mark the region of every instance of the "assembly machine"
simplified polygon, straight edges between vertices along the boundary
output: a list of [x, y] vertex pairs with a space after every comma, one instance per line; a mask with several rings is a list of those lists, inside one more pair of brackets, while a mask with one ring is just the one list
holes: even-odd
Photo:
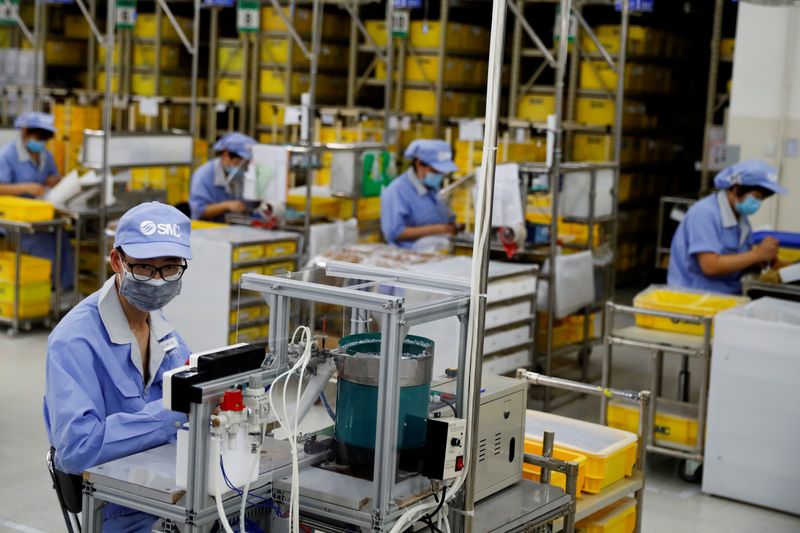
[[[396, 533], [412, 529], [416, 523], [449, 528], [448, 516], [457, 521], [470, 449], [466, 422], [461, 415], [468, 388], [461, 371], [448, 380], [432, 377], [435, 346], [429, 339], [407, 334], [410, 327], [452, 316], [459, 318], [459, 368], [464, 368], [467, 340], [468, 287], [464, 281], [332, 261], [323, 266], [281, 276], [243, 275], [241, 289], [261, 293], [269, 307], [269, 335], [267, 345], [243, 344], [193, 355], [187, 365], [164, 374], [164, 407], [188, 414], [188, 424], [178, 432], [177, 442], [94, 467], [84, 475], [83, 531], [100, 532], [103, 502], [112, 502], [160, 516], [161, 531], [209, 531], [217, 521], [230, 533], [229, 521], [244, 523], [247, 531], [375, 531]], [[572, 524], [574, 497], [555, 487], [522, 480], [525, 382], [500, 378], [483, 382], [481, 431], [492, 433], [490, 458], [504, 474], [479, 487], [479, 495], [489, 506], [479, 531], [517, 531], [565, 517], [565, 524]], [[304, 419], [319, 397], [336, 423], [309, 431]], [[313, 336], [303, 320], [323, 315], [322, 335]], [[335, 414], [324, 393], [337, 370]], [[542, 459], [541, 467], [568, 468], [554, 459]], [[267, 529], [250, 526], [250, 519], [266, 519]], [[412, 298], [414, 292], [428, 292], [428, 298]], [[327, 321], [338, 315], [342, 321], [332, 326]]]

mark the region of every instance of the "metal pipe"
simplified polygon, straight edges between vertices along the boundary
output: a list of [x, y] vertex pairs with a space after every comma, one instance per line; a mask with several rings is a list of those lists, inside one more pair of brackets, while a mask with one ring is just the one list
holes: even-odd
[[207, 130], [206, 134], [210, 146], [216, 141], [217, 125], [216, 96], [217, 72], [218, 29], [219, 23], [219, 7], [212, 7], [210, 11], [209, 50], [209, 58], [207, 90], [209, 99], [209, 103], [207, 111]]
[[158, 0], [158, 3], [161, 7], [163, 11], [167, 16], [171, 24], [175, 30], [187, 51], [191, 54], [195, 54], [196, 50], [190, 43], [183, 30], [178, 23], [174, 15], [167, 4], [166, 0]]
[[572, 13], [576, 18], [583, 30], [586, 32], [604, 60], [615, 73], [618, 72], [617, 66], [609, 53], [601, 43], [591, 27], [584, 18], [579, 9], [573, 8]]
[[[3, 0], [6, 7], [10, 12], [20, 30], [31, 44], [36, 45], [37, 38], [33, 35], [36, 32], [37, 22], [34, 23], [34, 31], [33, 33], [29, 30], [19, 14], [18, 10], [16, 5], [12, 4], [10, 0]], [[38, 7], [39, 3], [37, 2], [36, 6]]]
[[[351, 24], [354, 24], [356, 28], [364, 37], [368, 45], [375, 50], [376, 54], [382, 56], [384, 55], [384, 51], [382, 47], [376, 43], [360, 19], [357, 4], [353, 7], [348, 3], [344, 3], [342, 6], [349, 14], [351, 18]], [[389, 18], [391, 6], [387, 4], [387, 47], [391, 38], [391, 19]], [[356, 35], [356, 44], [357, 42], [357, 33]]]
[[[648, 414], [649, 410], [650, 395], [650, 391], [641, 391], [639, 401], [639, 425], [638, 429], [639, 443], [637, 450], [637, 455], [636, 470], [643, 474], [646, 468], [647, 448], [647, 436], [650, 430]], [[642, 486], [636, 491], [635, 496], [637, 503], [636, 532], [641, 533], [641, 528], [643, 512], [644, 491], [645, 483], [645, 476], [642, 474]]]
[[[542, 456], [546, 458], [552, 458], [555, 434], [550, 431], [545, 431], [543, 435]], [[543, 484], [550, 484], [550, 469], [542, 466], [540, 476], [540, 482]]]
[[96, 40], [99, 44], [103, 45], [103, 36], [100, 32], [92, 16], [86, 6], [83, 0], [76, 0], [76, 2], [83, 15], [89, 26], [91, 31], [94, 35]]
[[[297, 46], [299, 46], [303, 54], [308, 58], [313, 61], [314, 57], [312, 52], [309, 51], [299, 34], [297, 32], [292, 22], [284, 12], [278, 0], [269, 0], [276, 13], [283, 22], [287, 29], [287, 31]], [[317, 0], [314, 0], [314, 6], [316, 6]], [[312, 15], [312, 27], [313, 25], [313, 13]]]
[[[391, 130], [392, 97], [394, 74], [394, 39], [391, 32], [393, 15], [394, 2], [389, 0], [386, 4], [386, 27], [387, 39], [385, 53], [386, 81], [384, 89], [384, 123], [383, 142], [388, 143], [390, 138]], [[440, 69], [443, 68], [444, 61], [440, 59]], [[441, 30], [444, 35], [444, 25]]]
[[[627, 41], [629, 25], [629, 17], [630, 5], [628, 1], [623, 1], [621, 12], [620, 51], [617, 65], [618, 69], [615, 106], [614, 145], [614, 156], [617, 162], [621, 164], [621, 157], [624, 101], [625, 77], [627, 50]], [[613, 250], [617, 249], [618, 229], [618, 217], [619, 195], [615, 192], [619, 190], [619, 176], [622, 168], [620, 164], [614, 174], [613, 182], [612, 207], [611, 211], [614, 218], [611, 223], [611, 245]], [[609, 268], [609, 286], [613, 289], [616, 285], [616, 268]]]
[[639, 401], [640, 393], [631, 390], [606, 388], [570, 380], [552, 377], [518, 368], [517, 375], [517, 379], [525, 379], [529, 384], [543, 386], [600, 397], [604, 396], [612, 398], [616, 398], [634, 401]]
[[[509, 99], [508, 116], [509, 120], [518, 116], [518, 101], [520, 96], [519, 85], [521, 56], [522, 38], [522, 29], [519, 15], [514, 17], [514, 27], [512, 37], [512, 45], [511, 68], [509, 91]], [[522, 9], [524, 12], [524, 3]], [[469, 161], [472, 162], [472, 157]]]
[[[557, 68], [556, 60], [524, 17], [523, 12], [514, 0], [508, 0], [508, 7], [515, 15], [525, 31], [540, 51], [547, 62], [552, 68]], [[566, 17], [568, 23], [569, 17]], [[562, 13], [566, 13], [563, 10]], [[570, 11], [566, 11], [567, 14]]]
[[[39, 87], [43, 84], [43, 58], [42, 45], [44, 33], [42, 31], [42, 10], [46, 8], [46, 4], [37, 1], [34, 6], [34, 24], [33, 35], [35, 40], [33, 41], [34, 47], [34, 72], [32, 94], [33, 109], [37, 111], [41, 110], [41, 99], [39, 91]], [[20, 18], [16, 8], [12, 8], [12, 13], [16, 18]], [[24, 25], [19, 28], [24, 28]]]
[[197, 101], [198, 93], [197, 89], [198, 83], [199, 61], [199, 55], [197, 52], [199, 49], [200, 16], [201, 0], [194, 0], [193, 25], [193, 50], [191, 68], [191, 90], [190, 113], [190, 132], [195, 140], [199, 137], [199, 132], [197, 116]]
[[[116, 2], [108, 2], [107, 6], [105, 43], [106, 41], [105, 74], [105, 97], [103, 109], [103, 175], [101, 179], [100, 207], [98, 215], [99, 224], [98, 233], [98, 254], [100, 258], [105, 258], [106, 248], [107, 200], [107, 194], [111, 171], [110, 166], [110, 142], [112, 114], [113, 87], [112, 83], [113, 75], [113, 57], [114, 53], [116, 6]], [[105, 280], [105, 274], [106, 270], [104, 264], [98, 269], [98, 286], [102, 285]]]
[[709, 180], [710, 176], [709, 162], [710, 132], [713, 125], [717, 90], [720, 50], [721, 30], [724, 7], [724, 0], [715, 0], [714, 15], [712, 27], [711, 49], [705, 118], [701, 173], [701, 184], [699, 194], [701, 198], [710, 188]]
[[[472, 262], [470, 303], [468, 329], [469, 333], [468, 354], [464, 370], [468, 377], [462, 385], [468, 389], [466, 408], [463, 413], [467, 421], [467, 467], [463, 503], [464, 515], [457, 515], [466, 533], [472, 533], [475, 498], [475, 472], [477, 467], [478, 413], [480, 401], [486, 304], [486, 295], [488, 284], [488, 268], [498, 131], [498, 126], [506, 16], [506, 0], [494, 0], [493, 4], [485, 119], [482, 166], [476, 209], [476, 226], [473, 247], [474, 252]], [[462, 531], [459, 522], [454, 530]], [[458, 394], [464, 396], [465, 391], [459, 389]]]
[[[434, 131], [436, 136], [441, 136], [442, 120], [442, 101], [444, 90], [444, 70], [445, 58], [447, 51], [446, 47], [447, 43], [447, 29], [449, 17], [449, 0], [440, 0], [440, 18], [439, 22], [440, 26], [440, 35], [437, 52], [437, 57], [439, 62], [437, 70], [437, 81], [435, 89], [435, 100], [436, 104], [434, 112]], [[489, 104], [487, 99], [487, 111]], [[387, 2], [388, 5], [394, 2]], [[490, 62], [491, 60], [491, 50], [490, 52]], [[502, 56], [499, 60], [502, 62]]]
[[358, 11], [355, 7], [353, 11], [348, 9], [351, 18], [350, 25], [350, 30], [348, 56], [348, 68], [347, 97], [346, 102], [348, 107], [355, 107], [356, 93], [356, 85], [358, 62], [358, 37], [359, 29], [356, 23], [358, 16]]

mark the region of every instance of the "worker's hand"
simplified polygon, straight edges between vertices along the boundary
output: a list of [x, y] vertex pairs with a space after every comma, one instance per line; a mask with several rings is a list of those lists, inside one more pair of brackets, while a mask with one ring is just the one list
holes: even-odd
[[755, 249], [759, 262], [771, 262], [778, 256], [779, 241], [773, 237], [766, 237]]
[[438, 225], [438, 229], [437, 233], [441, 233], [450, 235], [454, 235], [456, 233], [457, 229], [456, 225], [452, 224], [440, 224], [442, 225]]
[[60, 181], [61, 177], [56, 175], [52, 175], [47, 178], [46, 183], [45, 183], [48, 188], [52, 188], [56, 186]]
[[243, 213], [248, 211], [248, 207], [243, 201], [239, 200], [231, 200], [226, 202], [227, 211], [234, 213]]
[[27, 194], [37, 198], [41, 197], [45, 194], [46, 190], [45, 186], [37, 183], [28, 183], [23, 185], [25, 186], [21, 190], [22, 194]]

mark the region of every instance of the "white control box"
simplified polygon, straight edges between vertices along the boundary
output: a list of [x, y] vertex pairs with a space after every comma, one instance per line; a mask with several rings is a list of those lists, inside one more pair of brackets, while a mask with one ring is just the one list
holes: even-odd
[[442, 480], [449, 480], [457, 477], [464, 468], [465, 460], [465, 433], [466, 423], [464, 419], [452, 418], [440, 418], [427, 420], [425, 456], [423, 470], [423, 475], [429, 479]]

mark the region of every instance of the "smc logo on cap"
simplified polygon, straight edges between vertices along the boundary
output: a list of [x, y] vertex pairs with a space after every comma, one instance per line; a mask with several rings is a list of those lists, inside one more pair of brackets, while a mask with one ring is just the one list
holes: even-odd
[[181, 237], [179, 224], [167, 224], [163, 223], [157, 224], [154, 221], [146, 220], [140, 224], [139, 230], [143, 235], [148, 236], [157, 232], [160, 235], [168, 235], [176, 237]]

